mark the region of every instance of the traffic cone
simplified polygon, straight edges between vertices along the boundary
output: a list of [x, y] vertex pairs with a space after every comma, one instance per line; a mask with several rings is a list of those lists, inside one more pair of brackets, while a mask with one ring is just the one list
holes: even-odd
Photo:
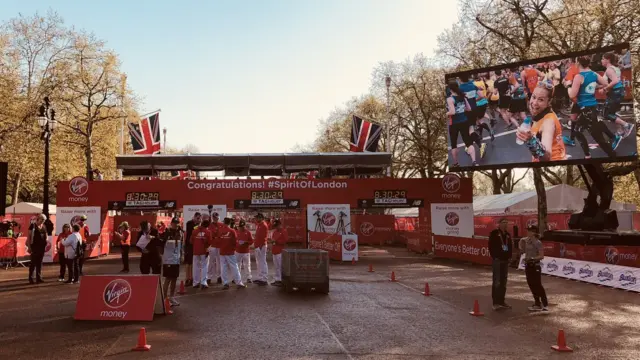
[[485, 314], [481, 312], [480, 313], [479, 307], [479, 303], [477, 299], [474, 302], [474, 306], [473, 311], [469, 313], [470, 315], [475, 316], [482, 316]]
[[567, 346], [565, 337], [564, 330], [560, 329], [558, 332], [557, 341], [557, 345], [555, 345], [551, 346], [552, 349], [559, 352], [571, 352], [574, 350], [573, 349]]
[[352, 257], [352, 259], [351, 264], [354, 265], [356, 264], [355, 257]]
[[427, 281], [425, 284], [425, 289], [423, 293], [421, 293], [425, 296], [429, 296], [431, 295], [430, 292], [429, 285]]
[[180, 283], [180, 285], [179, 289], [178, 294], [183, 295], [186, 293], [185, 288], [184, 280], [183, 279]]
[[165, 310], [165, 315], [172, 315], [173, 313], [173, 311], [171, 309], [171, 305], [168, 297], [166, 297], [164, 302]]
[[146, 330], [144, 327], [140, 329], [137, 346], [132, 349], [132, 351], [149, 351], [151, 347], [151, 346], [147, 344], [146, 339]]
[[369, 264], [369, 268], [368, 272], [374, 272], [372, 264]]
[[392, 282], [396, 282], [395, 272], [393, 271], [392, 270], [390, 281]]

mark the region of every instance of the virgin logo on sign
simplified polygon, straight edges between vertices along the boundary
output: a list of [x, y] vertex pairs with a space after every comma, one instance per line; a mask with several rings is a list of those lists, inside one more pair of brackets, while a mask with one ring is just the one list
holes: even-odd
[[69, 188], [70, 191], [73, 196], [80, 197], [86, 194], [88, 190], [89, 185], [87, 180], [83, 177], [75, 177], [70, 181]]
[[336, 218], [334, 214], [330, 212], [325, 212], [322, 216], [322, 221], [325, 226], [331, 226], [335, 224], [336, 220]]
[[444, 190], [449, 193], [454, 193], [459, 191], [461, 184], [460, 178], [457, 175], [453, 174], [447, 174], [443, 177], [442, 181], [442, 185]]
[[112, 281], [105, 287], [103, 295], [103, 299], [105, 304], [109, 307], [115, 309], [119, 308], [125, 305], [131, 299], [132, 293], [132, 288], [128, 281], [121, 279], [117, 279]]
[[370, 222], [363, 222], [360, 226], [360, 230], [362, 235], [366, 236], [370, 236], [374, 234], [375, 230], [375, 229], [374, 225]]
[[344, 245], [345, 250], [349, 251], [353, 251], [356, 247], [357, 243], [356, 242], [354, 239], [345, 239], [343, 247]]
[[450, 212], [446, 214], [445, 219], [446, 223], [450, 226], [454, 226], [458, 224], [460, 219], [458, 214], [454, 212]]

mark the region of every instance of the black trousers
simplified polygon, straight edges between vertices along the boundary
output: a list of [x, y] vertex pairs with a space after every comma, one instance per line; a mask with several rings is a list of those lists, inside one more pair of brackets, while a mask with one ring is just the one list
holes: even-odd
[[29, 279], [33, 281], [33, 274], [35, 269], [36, 275], [36, 280], [42, 280], [41, 274], [43, 258], [45, 253], [44, 249], [33, 250], [30, 256], [29, 275]]
[[59, 263], [60, 267], [59, 272], [59, 279], [64, 279], [65, 275], [66, 267], [67, 265], [65, 256], [63, 251], [63, 253], [58, 253]]
[[67, 281], [72, 282], [77, 282], [79, 279], [79, 264], [78, 259], [66, 259], [66, 263], [68, 270], [68, 275], [69, 277]]
[[506, 290], [506, 286], [508, 277], [508, 270], [509, 260], [504, 260], [494, 259], [492, 265], [493, 274], [492, 283], [492, 293], [493, 305], [501, 305], [505, 303]]
[[78, 268], [78, 276], [83, 275], [83, 266], [85, 259], [83, 254], [81, 257], [76, 259], [77, 260]]
[[525, 268], [526, 280], [534, 298], [535, 304], [536, 305], [548, 306], [548, 302], [545, 290], [541, 282], [541, 267], [539, 262], [534, 263], [526, 263]]
[[141, 274], [161, 274], [161, 259], [156, 256], [148, 254], [143, 253], [140, 260], [140, 270]]
[[123, 267], [123, 270], [129, 271], [129, 257], [130, 245], [121, 245], [121, 251]]

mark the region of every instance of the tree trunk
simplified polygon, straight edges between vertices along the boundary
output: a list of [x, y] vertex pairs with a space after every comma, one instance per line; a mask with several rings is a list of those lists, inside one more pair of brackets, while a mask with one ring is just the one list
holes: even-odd
[[91, 136], [87, 136], [86, 141], [87, 139], [86, 150], [85, 148], [86, 162], [86, 177], [88, 180], [92, 180], [93, 171], [92, 156], [92, 141]]
[[640, 168], [636, 168], [634, 171], [634, 175], [636, 180], [638, 184], [639, 190], [640, 188]]
[[18, 201], [20, 188], [21, 182], [21, 174], [19, 171], [15, 176], [13, 183], [12, 200], [12, 205], [16, 205]]
[[576, 180], [574, 174], [574, 166], [570, 165], [566, 167], [566, 178], [565, 183], [571, 186], [573, 186]]
[[534, 168], [533, 171], [534, 179], [534, 183], [536, 190], [538, 201], [538, 224], [539, 230], [541, 234], [547, 230], [547, 203], [545, 187], [541, 172], [543, 170], [539, 168]]
[[501, 194], [501, 186], [498, 175], [497, 170], [492, 170], [491, 175], [492, 184], [493, 190], [493, 194], [496, 195]]

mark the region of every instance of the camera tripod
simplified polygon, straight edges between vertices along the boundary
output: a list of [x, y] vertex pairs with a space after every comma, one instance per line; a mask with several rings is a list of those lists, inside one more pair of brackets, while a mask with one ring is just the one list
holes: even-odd
[[321, 214], [319, 210], [315, 212], [314, 212], [313, 216], [316, 216], [316, 220], [314, 230], [316, 232], [325, 232], [325, 227], [321, 219]]

